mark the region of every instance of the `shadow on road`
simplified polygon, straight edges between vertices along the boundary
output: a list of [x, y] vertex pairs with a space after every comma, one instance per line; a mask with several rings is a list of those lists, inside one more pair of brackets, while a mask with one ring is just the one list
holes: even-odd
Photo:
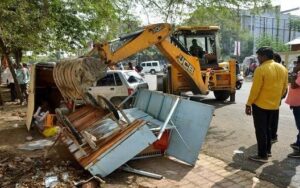
[[[276, 160], [272, 160], [270, 157], [270, 162], [265, 164], [257, 162], [251, 161], [248, 158], [248, 157], [257, 153], [257, 144], [248, 147], [250, 148], [241, 147], [235, 152], [237, 152], [233, 157], [233, 162], [228, 165], [229, 169], [231, 167], [238, 169], [249, 171], [255, 173], [258, 178], [271, 182], [276, 185], [280, 187], [288, 187], [290, 184], [296, 187], [300, 187], [300, 184], [295, 184], [296, 181], [300, 183], [300, 176], [295, 176], [296, 174], [297, 168], [300, 164], [300, 160], [287, 158], [281, 161]], [[231, 179], [237, 176], [233, 174], [234, 177], [225, 177]], [[218, 182], [219, 185], [223, 182]], [[223, 181], [228, 181], [226, 180], [220, 180]]]
[[296, 167], [300, 165], [300, 161], [299, 159], [295, 159], [285, 158], [284, 160], [280, 161], [276, 160], [272, 161], [274, 163], [270, 165], [264, 168], [263, 168], [262, 172], [260, 176], [263, 178], [266, 178], [266, 176], [271, 176], [271, 178], [274, 178], [277, 182], [278, 180], [278, 186], [280, 186], [287, 187], [291, 185], [293, 187], [300, 187], [300, 177], [299, 173], [297, 177], [296, 172], [297, 171]]
[[[256, 163], [251, 161], [249, 161], [248, 156], [250, 156], [256, 154], [256, 150], [257, 146], [256, 144], [248, 148], [242, 147], [235, 151], [236, 153], [233, 157], [233, 162], [229, 163], [225, 168], [227, 170], [232, 172], [232, 174], [227, 176], [223, 179], [215, 183], [212, 187], [218, 187], [221, 185], [226, 185], [231, 182], [235, 182], [241, 185], [241, 187], [256, 187], [255, 184], [256, 182], [251, 178], [255, 177], [255, 175], [245, 172], [244, 171], [244, 170], [254, 172], [264, 164], [260, 163]], [[261, 188], [264, 185], [260, 185]]]
[[249, 148], [241, 147], [237, 150], [234, 152], [236, 152], [233, 156], [232, 160], [234, 161], [227, 166], [229, 166], [234, 168], [238, 168], [238, 169], [254, 171], [259, 168], [264, 164], [251, 161], [248, 158], [249, 156], [254, 155], [257, 153], [257, 144], [254, 145], [250, 146]]
[[221, 108], [225, 106], [231, 105], [235, 104], [235, 102], [231, 102], [227, 100], [223, 101], [215, 100], [217, 99], [205, 98], [197, 98], [193, 99], [194, 98], [190, 99], [194, 101], [200, 102], [214, 106], [216, 109]]

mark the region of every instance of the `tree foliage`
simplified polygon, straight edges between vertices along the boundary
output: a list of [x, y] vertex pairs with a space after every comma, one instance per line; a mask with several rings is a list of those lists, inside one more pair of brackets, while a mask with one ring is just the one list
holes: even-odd
[[143, 8], [146, 13], [154, 13], [154, 15], [160, 15], [160, 16], [164, 22], [179, 23], [183, 20], [189, 17], [189, 14], [200, 8], [205, 8], [208, 12], [212, 8], [223, 9], [223, 8], [227, 9], [231, 9], [252, 8], [261, 7], [265, 6], [269, 4], [270, 0], [265, 1], [261, 0], [229, 0], [231, 1], [225, 0], [136, 0], [136, 3], [139, 3]]
[[0, 2], [0, 40], [2, 40], [5, 47], [11, 52], [15, 49], [28, 50], [36, 52], [43, 52], [55, 50], [62, 50], [71, 51], [86, 46], [88, 41], [105, 40], [115, 37], [120, 30], [120, 25], [124, 24], [136, 26], [134, 17], [119, 14], [120, 10], [114, 1], [101, 0], [97, 1], [83, 0], [39, 0], [35, 1], [25, 0], [6, 0]]
[[257, 41], [256, 46], [258, 48], [265, 46], [269, 46], [273, 48], [275, 50], [273, 51], [281, 52], [288, 51], [289, 49], [287, 45], [286, 45], [282, 42], [278, 40], [272, 38], [272, 36], [266, 35], [260, 37], [255, 41]]
[[300, 20], [295, 18], [292, 18], [290, 21], [290, 25], [289, 26], [291, 30], [294, 30], [300, 32]]
[[0, 1], [0, 34], [1, 48], [2, 52], [6, 51], [8, 52], [12, 52], [16, 49], [20, 48], [26, 50], [33, 49], [40, 45], [40, 41], [36, 39], [40, 39], [40, 32], [43, 31], [48, 19], [46, 15], [47, 13], [46, 6], [44, 3], [37, 1], [22, 1], [10, 0]]
[[[34, 0], [2, 0], [0, 3], [0, 53], [8, 59], [10, 69], [13, 75], [15, 83], [18, 85], [10, 57], [14, 56], [17, 63], [20, 62], [24, 51], [32, 51], [36, 53], [54, 51], [73, 51], [86, 45], [88, 41], [98, 40], [112, 38], [118, 31], [120, 20], [118, 17], [117, 10], [112, 2], [107, 0]], [[22, 96], [19, 96], [22, 102]], [[20, 89], [17, 88], [18, 94]]]

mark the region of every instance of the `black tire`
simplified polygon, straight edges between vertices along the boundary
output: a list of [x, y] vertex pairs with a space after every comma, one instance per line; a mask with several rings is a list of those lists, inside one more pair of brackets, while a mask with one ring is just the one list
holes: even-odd
[[150, 72], [151, 74], [155, 74], [157, 72], [153, 69], [151, 69]]
[[240, 82], [237, 82], [236, 84], [236, 88], [237, 90], [241, 89], [242, 85]]
[[223, 101], [224, 101], [230, 97], [230, 91], [222, 90], [216, 90], [218, 91], [214, 91], [214, 95], [216, 99], [216, 100]]

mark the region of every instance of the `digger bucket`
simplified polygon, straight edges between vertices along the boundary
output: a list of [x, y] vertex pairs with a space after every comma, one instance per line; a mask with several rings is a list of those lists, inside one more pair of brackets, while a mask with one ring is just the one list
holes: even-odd
[[93, 57], [82, 57], [77, 59], [65, 60], [61, 61], [54, 66], [53, 74], [54, 80], [62, 95], [65, 100], [68, 101], [72, 100], [85, 99], [84, 94], [87, 92], [88, 88], [92, 86], [94, 82], [106, 75], [107, 66], [101, 59]]

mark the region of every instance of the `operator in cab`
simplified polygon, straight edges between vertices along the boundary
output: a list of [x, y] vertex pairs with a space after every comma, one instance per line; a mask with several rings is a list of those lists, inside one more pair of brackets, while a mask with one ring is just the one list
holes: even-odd
[[199, 46], [196, 39], [193, 39], [192, 41], [192, 45], [190, 47], [190, 51], [191, 55], [198, 57], [200, 59], [202, 59], [204, 54], [203, 48]]

